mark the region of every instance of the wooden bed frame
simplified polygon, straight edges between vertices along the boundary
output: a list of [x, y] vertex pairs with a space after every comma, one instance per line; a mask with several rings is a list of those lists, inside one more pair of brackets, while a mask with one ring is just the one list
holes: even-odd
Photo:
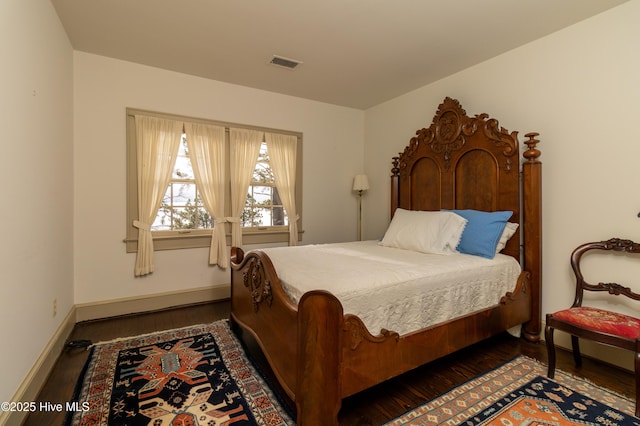
[[391, 173], [391, 215], [398, 208], [417, 210], [472, 209], [489, 211], [510, 210], [514, 212], [511, 221], [521, 223], [518, 231], [502, 252], [518, 259], [524, 267], [515, 290], [503, 296], [498, 304], [485, 310], [401, 336], [392, 331], [383, 330], [377, 335], [371, 335], [357, 316], [346, 314], [337, 298], [325, 291], [312, 291], [304, 294], [296, 307], [284, 292], [274, 266], [266, 254], [260, 251], [245, 253], [240, 248], [232, 248], [231, 289], [231, 326], [239, 336], [257, 343], [284, 392], [295, 403], [298, 425], [336, 424], [342, 399], [450, 353], [521, 324], [523, 337], [538, 342], [541, 325], [541, 166], [535, 133], [526, 134], [528, 148], [520, 159], [517, 132], [508, 132], [486, 114], [468, 117], [457, 100], [446, 98], [439, 107], [430, 127], [418, 130], [402, 154], [394, 158]]

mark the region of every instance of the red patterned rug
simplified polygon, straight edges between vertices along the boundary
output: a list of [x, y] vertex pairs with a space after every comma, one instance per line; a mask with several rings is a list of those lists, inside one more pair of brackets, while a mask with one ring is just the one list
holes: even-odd
[[234, 336], [226, 320], [205, 325], [201, 325], [108, 342], [95, 345], [78, 385], [77, 398], [79, 410], [66, 419], [68, 425], [152, 426], [227, 425], [287, 425], [294, 424], [275, 396], [247, 358], [240, 343]]
[[477, 377], [423, 405], [386, 424], [386, 426], [415, 425], [489, 425], [512, 426], [607, 425], [640, 425], [640, 419], [633, 416], [635, 409], [635, 402], [578, 378], [557, 370], [554, 381], [546, 377], [546, 365], [525, 356], [519, 356], [496, 369]]

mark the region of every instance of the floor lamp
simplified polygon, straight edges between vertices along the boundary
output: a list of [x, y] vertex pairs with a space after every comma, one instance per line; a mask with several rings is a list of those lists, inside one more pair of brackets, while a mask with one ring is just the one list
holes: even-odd
[[369, 190], [369, 184], [367, 175], [363, 174], [359, 174], [354, 177], [353, 184], [353, 191], [358, 192], [358, 241], [362, 241], [362, 196], [363, 192]]

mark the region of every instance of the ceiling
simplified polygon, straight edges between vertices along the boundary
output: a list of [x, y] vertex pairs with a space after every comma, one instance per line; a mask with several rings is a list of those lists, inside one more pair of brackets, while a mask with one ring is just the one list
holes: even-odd
[[[75, 50], [81, 51], [249, 87], [360, 109], [365, 109], [433, 82], [618, 5], [627, 0], [269, 0], [51, 0]], [[301, 65], [292, 70], [268, 64], [274, 55], [301, 61]]]

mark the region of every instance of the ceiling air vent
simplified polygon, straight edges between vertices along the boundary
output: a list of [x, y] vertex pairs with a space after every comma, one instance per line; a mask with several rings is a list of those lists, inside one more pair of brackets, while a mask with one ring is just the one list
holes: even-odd
[[289, 69], [294, 69], [301, 64], [303, 63], [300, 61], [279, 56], [273, 56], [269, 63], [276, 66], [283, 67]]

